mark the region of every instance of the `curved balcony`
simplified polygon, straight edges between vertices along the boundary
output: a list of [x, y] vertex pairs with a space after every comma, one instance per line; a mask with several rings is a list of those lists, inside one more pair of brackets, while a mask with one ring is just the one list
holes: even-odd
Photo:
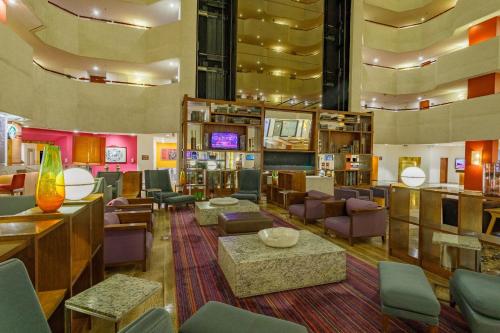
[[500, 36], [493, 39], [474, 45], [440, 57], [437, 61], [428, 66], [401, 70], [368, 65], [363, 65], [363, 90], [367, 92], [371, 92], [383, 94], [398, 95], [423, 93], [436, 89], [440, 86], [460, 80], [463, 80], [490, 73], [496, 72], [500, 70]]
[[426, 144], [456, 142], [470, 140], [486, 139], [498, 140], [498, 123], [500, 123], [500, 114], [497, 109], [500, 102], [500, 94], [495, 94], [440, 106], [427, 110], [399, 112], [380, 110], [374, 110], [375, 144]]
[[365, 21], [363, 30], [365, 46], [369, 48], [384, 50], [397, 53], [401, 53], [421, 50], [429, 47], [452, 36], [456, 33], [463, 32], [470, 26], [500, 14], [497, 0], [486, 0], [482, 1], [479, 7], [475, 1], [459, 0], [455, 8], [436, 18], [427, 22], [411, 27], [400, 29]]
[[317, 78], [304, 80], [300, 79], [292, 79], [288, 77], [254, 73], [237, 73], [237, 85], [238, 89], [246, 93], [259, 91], [266, 95], [272, 95], [299, 96], [299, 100], [313, 96], [317, 98], [321, 94], [322, 86], [321, 78]]

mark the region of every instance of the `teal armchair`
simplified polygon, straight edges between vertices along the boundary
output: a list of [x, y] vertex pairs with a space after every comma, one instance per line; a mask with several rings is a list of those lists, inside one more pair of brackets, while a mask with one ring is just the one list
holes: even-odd
[[450, 281], [450, 306], [458, 305], [461, 312], [468, 323], [470, 328], [473, 333], [481, 333], [500, 332], [500, 276], [489, 275], [462, 269], [457, 269], [454, 273]]
[[104, 178], [107, 185], [111, 185], [112, 189], [112, 199], [123, 196], [122, 195], [123, 190], [123, 173], [118, 171], [114, 172], [108, 171], [101, 171], [97, 173], [97, 177], [102, 178], [100, 177]]
[[107, 185], [106, 182], [105, 178], [101, 177], [97, 177], [93, 180], [95, 180], [94, 188], [92, 192], [93, 193], [103, 194], [104, 205], [105, 204], [106, 204], [112, 200], [113, 198], [112, 199], [113, 194], [111, 185]]
[[239, 171], [238, 178], [238, 191], [230, 196], [240, 200], [249, 200], [255, 203], [259, 202], [260, 195], [261, 181], [261, 175], [260, 170], [254, 169], [243, 169]]
[[166, 202], [168, 198], [179, 196], [180, 194], [173, 191], [170, 179], [170, 175], [169, 170], [145, 170], [145, 185], [146, 195], [153, 198], [155, 203], [157, 203], [159, 207]]
[[21, 196], [0, 196], [0, 216], [5, 215], [14, 215], [29, 209], [35, 207], [36, 203], [35, 197], [31, 195]]

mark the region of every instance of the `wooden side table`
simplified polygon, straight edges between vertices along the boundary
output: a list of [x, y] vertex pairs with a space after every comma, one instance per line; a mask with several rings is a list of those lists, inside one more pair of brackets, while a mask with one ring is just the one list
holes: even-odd
[[70, 333], [72, 328], [71, 325], [71, 311], [74, 311], [114, 322], [114, 331], [118, 332], [121, 320], [135, 308], [143, 303], [157, 292], [161, 290], [162, 286], [159, 282], [141, 279], [121, 274], [115, 274], [109, 278], [65, 301], [65, 332]]
[[487, 235], [491, 235], [491, 234], [493, 231], [497, 218], [500, 218], [500, 208], [493, 208], [491, 209], [485, 209], [485, 211], [489, 212], [491, 215], [491, 219], [487, 228], [486, 233]]

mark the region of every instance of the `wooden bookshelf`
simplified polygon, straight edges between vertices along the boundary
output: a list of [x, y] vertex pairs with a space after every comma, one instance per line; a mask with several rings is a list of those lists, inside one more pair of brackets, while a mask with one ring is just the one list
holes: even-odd
[[[103, 250], [104, 204], [102, 196], [97, 194], [88, 197], [78, 202], [67, 202], [55, 213], [44, 214], [39, 208], [33, 208], [14, 216], [0, 216], [0, 261], [17, 258], [23, 261], [39, 298], [40, 303], [53, 332], [64, 332], [64, 300], [88, 288], [104, 279]], [[80, 332], [79, 328], [85, 326], [80, 324], [89, 322], [89, 317], [75, 314], [72, 318], [73, 332]]]

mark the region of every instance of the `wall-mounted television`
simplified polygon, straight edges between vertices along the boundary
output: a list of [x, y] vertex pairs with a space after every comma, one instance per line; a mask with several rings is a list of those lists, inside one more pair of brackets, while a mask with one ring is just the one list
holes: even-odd
[[215, 132], [211, 134], [210, 147], [210, 148], [214, 149], [218, 149], [237, 150], [239, 145], [239, 138], [237, 133], [225, 132]]
[[455, 170], [458, 171], [464, 171], [465, 169], [465, 158], [455, 158]]

